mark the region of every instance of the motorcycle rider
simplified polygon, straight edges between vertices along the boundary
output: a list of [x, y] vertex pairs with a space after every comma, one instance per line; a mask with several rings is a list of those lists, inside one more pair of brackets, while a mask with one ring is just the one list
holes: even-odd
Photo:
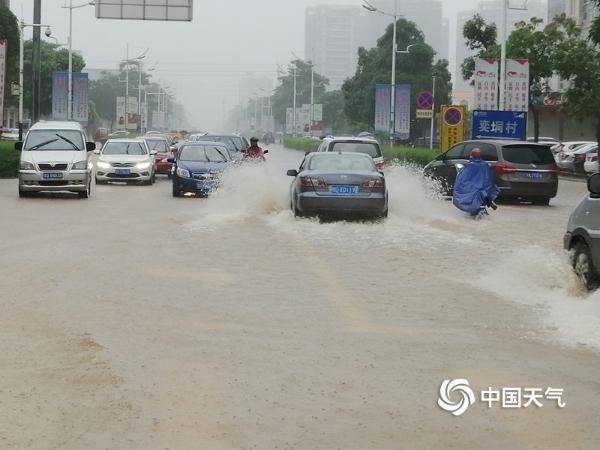
[[251, 145], [246, 150], [244, 153], [244, 159], [259, 160], [264, 160], [264, 150], [258, 145], [259, 139], [253, 136], [250, 140]]
[[498, 196], [500, 192], [494, 181], [493, 175], [486, 161], [481, 158], [481, 151], [478, 147], [472, 150], [470, 160], [458, 174], [454, 185], [453, 200], [453, 204], [459, 209], [468, 213], [473, 216], [478, 216], [486, 207], [490, 207], [495, 210], [498, 206], [493, 202]]

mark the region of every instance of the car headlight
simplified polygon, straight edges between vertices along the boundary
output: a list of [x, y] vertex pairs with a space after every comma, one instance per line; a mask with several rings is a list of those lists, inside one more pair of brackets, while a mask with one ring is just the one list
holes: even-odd
[[108, 169], [112, 166], [108, 163], [103, 161], [98, 161], [97, 163], [97, 167], [103, 169]]
[[151, 165], [151, 163], [149, 162], [141, 162], [136, 165], [137, 169], [143, 170], [145, 169], [149, 169]]
[[72, 170], [86, 170], [88, 167], [88, 162], [86, 161], [81, 161], [74, 164], [73, 163]]
[[181, 177], [187, 178], [191, 178], [190, 172], [186, 169], [182, 168], [177, 168], [177, 175]]
[[29, 162], [21, 161], [20, 164], [20, 170], [35, 170], [35, 166], [33, 164]]

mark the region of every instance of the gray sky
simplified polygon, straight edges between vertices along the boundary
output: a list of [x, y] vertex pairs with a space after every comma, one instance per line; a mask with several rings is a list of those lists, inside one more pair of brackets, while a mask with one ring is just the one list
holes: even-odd
[[[98, 20], [94, 17], [94, 8], [90, 7], [74, 10], [74, 25], [73, 44], [75, 49], [82, 51], [89, 68], [115, 69], [118, 61], [125, 57], [126, 42], [130, 44], [130, 56], [134, 57], [149, 47], [147, 59], [150, 66], [156, 64], [153, 78], [172, 85], [179, 98], [185, 105], [194, 127], [200, 129], [218, 129], [221, 125], [224, 106], [227, 110], [237, 103], [239, 79], [246, 71], [276, 77], [276, 62], [284, 64], [292, 58], [291, 51], [302, 56], [304, 49], [304, 10], [306, 6], [317, 4], [362, 4], [359, 0], [196, 0], [194, 10], [194, 21], [190, 23], [177, 23]], [[68, 25], [68, 10], [60, 8], [67, 0], [43, 1], [42, 21], [52, 26], [53, 34], [61, 43], [67, 41]], [[477, 0], [443, 0], [445, 16], [451, 20], [451, 60], [454, 52], [456, 12], [475, 7]], [[32, 21], [33, 0], [11, 0], [11, 8], [17, 16], [23, 15], [26, 22]], [[74, 4], [84, 4], [86, 0], [74, 0]], [[30, 27], [26, 32], [30, 38]]]

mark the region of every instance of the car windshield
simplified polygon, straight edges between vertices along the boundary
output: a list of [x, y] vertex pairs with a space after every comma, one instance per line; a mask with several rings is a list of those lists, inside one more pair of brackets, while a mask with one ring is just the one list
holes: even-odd
[[203, 141], [218, 142], [222, 143], [226, 146], [229, 151], [235, 151], [233, 152], [239, 151], [232, 138], [225, 136], [210, 136], [198, 136], [195, 141]]
[[504, 147], [502, 151], [504, 159], [508, 162], [516, 164], [555, 164], [555, 160], [550, 149], [547, 147], [531, 146], [521, 145], [523, 146], [514, 146]]
[[168, 149], [167, 141], [161, 139], [161, 140], [156, 139], [152, 140], [148, 139], [147, 138], [146, 143], [150, 151], [155, 151], [161, 153], [165, 153], [169, 150]]
[[181, 148], [179, 154], [179, 161], [200, 162], [210, 162], [223, 163], [228, 161], [227, 150], [225, 147], [198, 145], [189, 145]]
[[366, 154], [372, 157], [382, 157], [381, 151], [378, 144], [374, 143], [362, 142], [334, 142], [331, 146], [330, 151], [335, 152], [340, 152], [361, 153]]
[[234, 143], [238, 151], [244, 150], [246, 146], [245, 147], [244, 142], [242, 138], [238, 137], [235, 137], [231, 139]]
[[345, 171], [349, 172], [356, 171], [375, 171], [375, 166], [372, 160], [368, 158], [356, 155], [346, 155], [316, 155], [312, 157], [309, 166], [309, 170], [320, 171]]
[[82, 133], [76, 130], [43, 130], [32, 130], [28, 133], [24, 147], [24, 150], [54, 151], [58, 150], [62, 151], [66, 150], [73, 151], [84, 151], [85, 149]]
[[140, 156], [148, 154], [145, 147], [139, 142], [108, 142], [105, 146], [102, 152], [103, 155], [132, 155]]

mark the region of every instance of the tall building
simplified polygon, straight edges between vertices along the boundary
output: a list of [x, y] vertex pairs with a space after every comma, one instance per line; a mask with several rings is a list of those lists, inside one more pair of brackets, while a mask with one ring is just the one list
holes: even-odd
[[[390, 17], [367, 11], [359, 6], [321, 5], [306, 8], [305, 51], [305, 58], [314, 62], [317, 71], [330, 80], [330, 89], [339, 89], [345, 80], [355, 74], [358, 60], [358, 47], [373, 48], [392, 22]], [[438, 59], [449, 57], [449, 22], [442, 17], [442, 4], [440, 0], [403, 0], [399, 2], [399, 13], [405, 18], [415, 22], [424, 33], [426, 42], [434, 48]], [[383, 11], [394, 12], [394, 0], [373, 0], [373, 4]]]
[[[464, 90], [469, 88], [469, 81], [465, 81], [462, 76], [461, 66], [464, 60], [475, 53], [470, 50], [466, 46], [462, 31], [466, 22], [471, 19], [477, 14], [481, 15], [487, 23], [493, 23], [500, 27], [502, 22], [504, 0], [489, 0], [480, 2], [475, 10], [459, 12], [457, 20], [457, 40], [456, 63], [456, 75], [454, 81], [455, 88], [459, 90]], [[516, 22], [527, 21], [533, 17], [537, 17], [546, 21], [548, 17], [548, 5], [545, 1], [539, 0], [528, 0], [526, 3], [528, 9], [510, 9], [508, 12], [508, 32], [509, 34], [514, 30]], [[499, 39], [502, 35], [502, 31], [498, 28], [498, 33]]]

